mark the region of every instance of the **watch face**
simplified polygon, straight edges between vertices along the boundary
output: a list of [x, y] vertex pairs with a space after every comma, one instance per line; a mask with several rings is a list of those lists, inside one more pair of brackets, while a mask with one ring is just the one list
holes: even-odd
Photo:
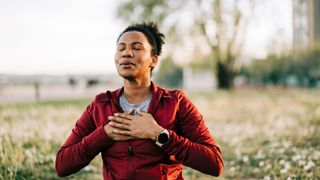
[[158, 142], [162, 144], [164, 144], [168, 142], [169, 138], [167, 134], [165, 133], [161, 133], [158, 137]]

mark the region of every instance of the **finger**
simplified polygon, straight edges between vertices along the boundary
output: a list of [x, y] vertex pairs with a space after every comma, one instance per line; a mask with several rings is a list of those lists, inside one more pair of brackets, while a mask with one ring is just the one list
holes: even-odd
[[113, 121], [121, 124], [131, 125], [131, 120], [125, 119], [126, 118], [116, 117], [116, 119], [115, 117]]
[[113, 121], [109, 123], [111, 127], [116, 128], [118, 128], [124, 130], [130, 130], [130, 126], [126, 124], [120, 123]]
[[122, 135], [131, 136], [131, 131], [123, 130], [114, 129], [113, 132], [116, 134]]
[[123, 139], [127, 140], [132, 139], [134, 139], [134, 137], [129, 135], [122, 135], [118, 134], [116, 135]]
[[115, 113], [114, 116], [124, 118], [130, 120], [132, 120], [132, 116], [130, 114], [126, 113]]
[[131, 136], [117, 135], [119, 136], [115, 137], [117, 141], [122, 141], [131, 140], [135, 139], [135, 138]]
[[130, 123], [129, 119], [127, 119], [120, 117], [110, 116], [107, 118], [111, 121], [117, 122], [117, 123], [130, 125]]

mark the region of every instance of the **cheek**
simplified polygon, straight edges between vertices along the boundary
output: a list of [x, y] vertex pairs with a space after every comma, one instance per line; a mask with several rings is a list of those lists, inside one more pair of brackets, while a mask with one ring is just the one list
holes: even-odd
[[141, 54], [137, 54], [136, 56], [138, 63], [145, 63], [149, 61], [150, 61], [150, 55], [149, 55], [146, 53], [139, 53]]
[[114, 58], [115, 65], [116, 64], [120, 63], [119, 62], [119, 53], [116, 52]]

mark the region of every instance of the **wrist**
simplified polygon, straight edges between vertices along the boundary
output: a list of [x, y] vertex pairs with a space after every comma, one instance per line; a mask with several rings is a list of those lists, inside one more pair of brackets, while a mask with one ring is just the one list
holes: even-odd
[[157, 145], [160, 147], [161, 147], [169, 141], [169, 133], [167, 129], [164, 129], [162, 132], [157, 135], [155, 143]]
[[163, 132], [164, 128], [163, 128], [160, 126], [159, 126], [152, 132], [154, 133], [151, 133], [150, 139], [153, 139], [151, 140], [156, 141], [158, 135], [162, 132]]

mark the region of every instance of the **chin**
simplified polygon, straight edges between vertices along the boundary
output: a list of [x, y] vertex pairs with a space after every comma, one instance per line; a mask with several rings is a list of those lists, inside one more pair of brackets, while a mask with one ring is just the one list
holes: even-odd
[[128, 73], [119, 73], [119, 75], [123, 78], [127, 80], [131, 80], [135, 79], [133, 75]]
[[127, 80], [132, 80], [136, 79], [132, 76], [123, 76], [121, 77]]

